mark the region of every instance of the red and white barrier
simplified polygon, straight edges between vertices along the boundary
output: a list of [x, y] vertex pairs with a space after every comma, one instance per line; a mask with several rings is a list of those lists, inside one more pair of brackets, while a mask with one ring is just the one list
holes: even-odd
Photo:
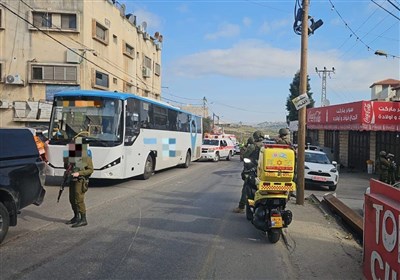
[[379, 181], [372, 179], [370, 181], [370, 194], [365, 194], [364, 213], [364, 237], [363, 241], [364, 251], [364, 261], [363, 266], [364, 276], [368, 279], [395, 280], [400, 279], [400, 190]]

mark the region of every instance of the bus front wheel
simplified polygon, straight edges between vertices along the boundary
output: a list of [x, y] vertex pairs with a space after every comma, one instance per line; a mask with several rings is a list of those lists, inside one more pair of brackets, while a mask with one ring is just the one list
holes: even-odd
[[142, 176], [142, 179], [145, 180], [149, 179], [154, 172], [153, 157], [149, 154], [146, 160], [144, 168], [144, 172]]
[[185, 163], [181, 165], [181, 167], [186, 168], [188, 168], [190, 164], [191, 160], [191, 155], [190, 151], [187, 151], [186, 157], [185, 159]]

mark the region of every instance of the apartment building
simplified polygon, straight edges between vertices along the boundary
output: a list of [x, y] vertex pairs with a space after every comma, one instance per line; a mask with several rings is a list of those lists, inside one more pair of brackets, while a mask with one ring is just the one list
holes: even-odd
[[156, 99], [161, 99], [161, 56], [162, 36], [157, 32], [153, 35], [148, 34], [146, 22], [137, 23], [135, 15], [126, 10], [126, 6], [114, 0], [100, 0], [96, 1], [76, 0], [63, 1], [37, 0], [1, 0], [0, 5], [0, 127], [32, 126], [39, 123], [46, 124], [49, 120], [53, 96], [57, 92], [67, 89], [90, 89], [126, 92]]

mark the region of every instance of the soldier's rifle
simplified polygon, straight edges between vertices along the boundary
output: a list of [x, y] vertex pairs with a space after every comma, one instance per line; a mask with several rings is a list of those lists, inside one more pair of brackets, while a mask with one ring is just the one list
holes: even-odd
[[63, 181], [60, 187], [59, 193], [57, 199], [57, 204], [59, 201], [61, 196], [63, 191], [64, 191], [65, 186], [70, 186], [70, 184], [73, 178], [72, 179], [73, 168], [73, 164], [69, 164], [66, 170], [63, 175]]

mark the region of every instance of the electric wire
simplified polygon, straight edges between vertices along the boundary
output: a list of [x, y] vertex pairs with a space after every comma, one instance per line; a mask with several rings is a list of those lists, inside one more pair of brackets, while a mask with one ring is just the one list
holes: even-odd
[[[329, 1], [331, 5], [333, 10], [334, 10], [345, 25], [347, 29], [349, 29], [352, 34], [356, 37], [356, 41], [357, 41], [363, 44], [368, 50], [368, 51], [373, 49], [366, 43], [365, 43], [363, 39], [358, 36], [354, 30], [350, 27], [348, 23], [347, 23], [339, 12], [334, 5], [331, 0], [329, 0]], [[391, 54], [387, 54], [387, 56], [390, 56], [394, 58], [400, 58], [400, 56], [395, 55]], [[370, 0], [372, 1], [374, 0]]]
[[392, 2], [390, 1], [392, 0], [387, 0], [390, 4], [398, 10], [400, 11], [400, 8], [397, 6]]
[[[370, 1], [374, 3], [388, 13], [397, 19], [400, 20], [400, 18], [389, 11], [381, 5], [376, 2], [377, 1], [371, 0]], [[398, 9], [397, 6], [396, 8]]]

